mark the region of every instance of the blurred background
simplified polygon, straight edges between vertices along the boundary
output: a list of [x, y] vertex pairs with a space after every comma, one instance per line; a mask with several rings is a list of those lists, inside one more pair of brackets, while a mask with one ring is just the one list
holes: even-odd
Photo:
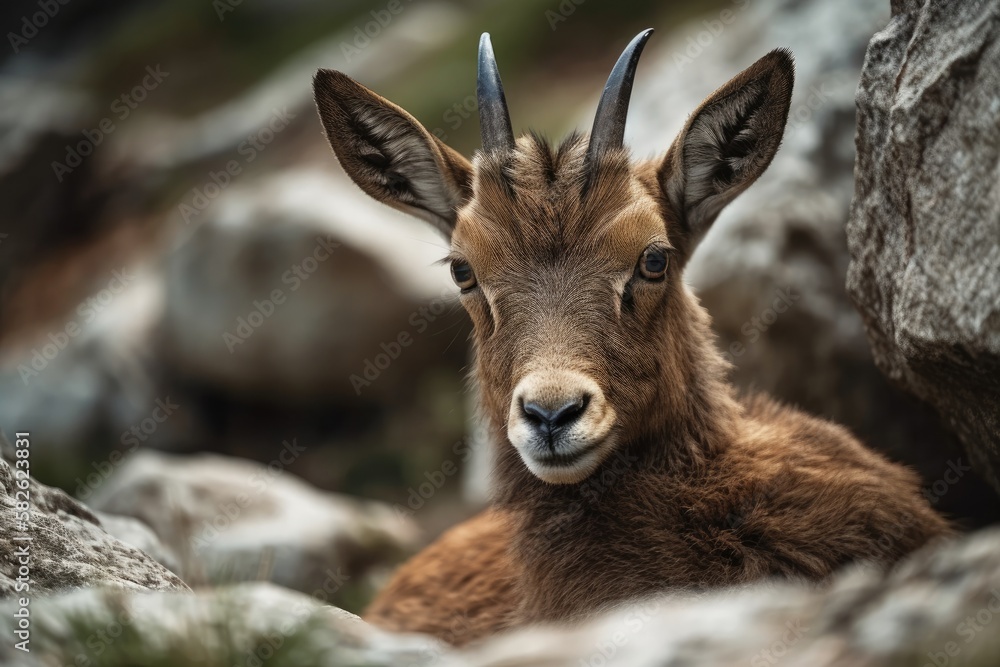
[[733, 381], [845, 424], [877, 450], [918, 470], [933, 504], [968, 528], [998, 520], [998, 504], [931, 409], [892, 387], [873, 365], [861, 322], [843, 289], [848, 260], [844, 230], [853, 184], [854, 93], [868, 40], [888, 20], [888, 2], [795, 0], [652, 1], [644, 0], [393, 0], [359, 1], [189, 0], [101, 3], [90, 0], [5, 2], [0, 15], [0, 304], [0, 430], [33, 434], [32, 474], [103, 511], [139, 518], [150, 527], [172, 568], [193, 585], [266, 577], [308, 592], [337, 578], [334, 601], [357, 612], [397, 561], [487, 502], [489, 458], [478, 439], [466, 385], [469, 327], [445, 268], [434, 264], [448, 249], [436, 232], [366, 198], [341, 171], [322, 134], [311, 98], [311, 77], [318, 67], [340, 69], [411, 112], [433, 133], [468, 156], [478, 147], [475, 81], [477, 36], [491, 32], [516, 132], [531, 128], [554, 137], [589, 126], [601, 87], [619, 51], [640, 28], [657, 29], [640, 65], [626, 138], [639, 158], [665, 151], [687, 116], [709, 92], [774, 47], [789, 46], [797, 59], [796, 90], [784, 146], [766, 176], [723, 214], [691, 263], [687, 278], [714, 317], [720, 347], [734, 364]]

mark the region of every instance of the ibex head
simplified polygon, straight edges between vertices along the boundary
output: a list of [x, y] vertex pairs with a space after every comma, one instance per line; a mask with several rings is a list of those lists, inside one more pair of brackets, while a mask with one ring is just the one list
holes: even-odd
[[633, 39], [616, 64], [604, 90], [590, 137], [573, 135], [554, 148], [532, 133], [515, 140], [489, 36], [480, 41], [478, 95], [483, 147], [471, 162], [434, 137], [413, 116], [338, 71], [320, 70], [314, 80], [315, 97], [327, 137], [346, 172], [369, 196], [430, 221], [450, 238], [452, 274], [461, 291], [461, 302], [474, 322], [476, 374], [485, 413], [498, 434], [505, 435], [533, 475], [549, 483], [575, 483], [589, 476], [617, 445], [662, 435], [673, 419], [682, 419], [697, 395], [703, 374], [721, 375], [724, 365], [712, 346], [707, 317], [682, 282], [682, 269], [694, 248], [724, 206], [754, 182], [768, 166], [778, 148], [786, 122], [793, 83], [793, 61], [787, 50], [772, 51], [715, 92], [696, 109], [663, 157], [633, 162], [622, 143], [635, 67], [651, 29]]

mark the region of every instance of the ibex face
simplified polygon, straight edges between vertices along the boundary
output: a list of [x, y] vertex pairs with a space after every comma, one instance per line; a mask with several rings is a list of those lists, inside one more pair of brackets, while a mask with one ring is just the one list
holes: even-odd
[[316, 101], [329, 141], [349, 176], [372, 197], [428, 220], [450, 237], [452, 274], [461, 291], [461, 301], [474, 322], [478, 380], [484, 411], [495, 429], [506, 436], [531, 472], [548, 483], [575, 483], [589, 476], [619, 443], [657, 433], [683, 405], [700, 364], [719, 364], [717, 358], [701, 354], [709, 335], [706, 316], [682, 283], [682, 270], [691, 251], [725, 205], [757, 179], [776, 153], [787, 117], [793, 80], [792, 58], [786, 51], [772, 51], [710, 96], [694, 113], [663, 158], [633, 163], [622, 145], [627, 107], [638, 56], [652, 31], [646, 30], [630, 43], [614, 68], [603, 95], [589, 140], [575, 134], [555, 149], [532, 134], [515, 141], [488, 34], [481, 40], [478, 89], [483, 148], [472, 164], [431, 135], [409, 114], [341, 73], [320, 69], [314, 81]]

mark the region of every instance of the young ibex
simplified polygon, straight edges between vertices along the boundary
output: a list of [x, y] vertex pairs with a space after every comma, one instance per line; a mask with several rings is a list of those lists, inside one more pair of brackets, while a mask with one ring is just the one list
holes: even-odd
[[526, 621], [578, 619], [623, 601], [663, 590], [695, 591], [778, 576], [816, 582], [852, 560], [887, 565], [950, 529], [921, 496], [916, 475], [865, 448], [844, 429], [758, 396], [740, 402], [726, 381], [727, 365], [715, 347], [708, 316], [681, 279], [685, 263], [722, 208], [753, 183], [771, 162], [783, 135], [793, 86], [793, 57], [785, 50], [773, 50], [711, 95], [694, 113], [663, 158], [633, 162], [623, 144], [624, 126], [637, 59], [652, 30], [632, 40], [615, 66], [603, 93], [589, 139], [575, 134], [555, 148], [533, 134], [515, 140], [488, 34], [480, 42], [478, 95], [483, 147], [471, 163], [429, 133], [408, 113], [337, 71], [319, 70], [313, 86], [326, 136], [347, 173], [369, 196], [428, 220], [451, 238], [451, 272], [474, 324], [475, 378], [495, 457], [493, 509], [454, 529], [403, 567], [366, 613], [370, 621], [391, 629], [428, 632], [456, 645]]

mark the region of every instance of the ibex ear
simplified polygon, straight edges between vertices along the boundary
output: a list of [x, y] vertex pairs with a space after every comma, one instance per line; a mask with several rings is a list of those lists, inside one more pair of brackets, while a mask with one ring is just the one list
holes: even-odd
[[326, 135], [343, 168], [356, 184], [372, 197], [389, 205], [427, 220], [449, 236], [454, 227], [457, 211], [471, 194], [471, 163], [433, 136], [407, 112], [338, 71], [319, 69], [314, 78], [314, 96]]
[[659, 181], [670, 208], [670, 215], [681, 225], [689, 254], [708, 230], [722, 209], [756, 180], [769, 165], [779, 146], [788, 116], [794, 78], [794, 64], [790, 51], [778, 49], [766, 55], [709, 96], [692, 115], [664, 158], [659, 170]]

